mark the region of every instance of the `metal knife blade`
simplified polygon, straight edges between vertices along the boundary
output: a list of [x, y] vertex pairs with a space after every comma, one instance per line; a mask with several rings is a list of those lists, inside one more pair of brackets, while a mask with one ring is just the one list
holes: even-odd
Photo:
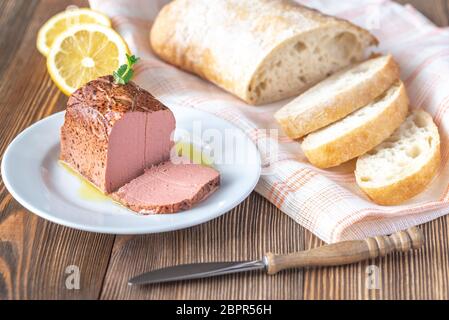
[[261, 270], [266, 268], [265, 263], [261, 260], [253, 260], [255, 261], [237, 262], [227, 262], [203, 263], [187, 264], [164, 268], [145, 273], [144, 273], [129, 280], [128, 285], [138, 285], [159, 283], [166, 282], [195, 279], [211, 277], [254, 270]]

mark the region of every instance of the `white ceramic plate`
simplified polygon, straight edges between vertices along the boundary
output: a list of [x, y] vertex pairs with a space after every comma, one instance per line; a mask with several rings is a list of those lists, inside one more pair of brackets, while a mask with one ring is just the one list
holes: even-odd
[[[219, 161], [224, 163], [214, 163], [215, 168], [221, 173], [221, 187], [213, 195], [190, 210], [174, 214], [140, 216], [132, 212], [108, 199], [91, 200], [80, 197], [79, 193], [82, 183], [78, 177], [72, 175], [58, 163], [59, 147], [59, 130], [63, 122], [64, 112], [58, 113], [36, 123], [21, 133], [9, 146], [4, 155], [1, 168], [4, 183], [14, 198], [26, 208], [43, 218], [62, 225], [86, 231], [116, 234], [139, 234], [163, 232], [180, 229], [200, 224], [224, 214], [242, 202], [253, 190], [260, 176], [260, 158], [256, 147], [244, 133], [230, 123], [207, 113], [192, 109], [180, 107], [171, 107], [177, 121], [177, 128], [175, 139], [184, 139], [187, 133], [194, 134], [199, 123], [203, 132], [220, 133], [230, 132], [239, 143], [223, 143], [223, 156], [232, 153], [238, 155], [239, 161]], [[201, 140], [205, 149], [203, 133], [200, 137], [194, 136], [197, 141]]]

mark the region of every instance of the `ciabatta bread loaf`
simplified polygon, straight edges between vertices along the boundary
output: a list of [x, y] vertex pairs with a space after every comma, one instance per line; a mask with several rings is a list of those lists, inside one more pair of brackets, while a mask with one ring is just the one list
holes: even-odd
[[402, 82], [397, 82], [384, 93], [369, 104], [352, 113], [343, 119], [306, 136], [302, 143], [302, 148], [309, 161], [314, 165], [321, 168], [327, 168], [335, 166], [366, 153], [389, 137], [402, 123], [407, 115], [409, 102], [405, 88]]
[[338, 70], [363, 59], [365, 48], [377, 44], [377, 40], [367, 31], [344, 20], [328, 16], [286, 0], [175, 0], [164, 7], [157, 17], [152, 28], [150, 37], [153, 50], [165, 61], [207, 79], [251, 104], [262, 104], [294, 96]]
[[308, 90], [281, 109], [275, 114], [275, 118], [288, 136], [294, 139], [299, 138], [309, 133], [317, 130], [343, 118], [358, 109], [368, 104], [383, 93], [395, 82], [399, 79], [399, 68], [391, 55], [370, 59], [353, 67], [341, 71], [321, 82]]
[[357, 183], [360, 187], [374, 202], [384, 205], [398, 204], [413, 197], [422, 191], [431, 181], [439, 167], [440, 159], [440, 139], [438, 130], [430, 115], [423, 111], [415, 111], [407, 117], [406, 121], [395, 132], [391, 137], [368, 153], [357, 160], [355, 173]]

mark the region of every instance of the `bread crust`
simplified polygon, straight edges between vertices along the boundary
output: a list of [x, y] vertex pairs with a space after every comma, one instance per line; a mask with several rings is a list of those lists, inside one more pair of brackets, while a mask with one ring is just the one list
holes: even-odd
[[[384, 67], [371, 78], [360, 82], [354, 85], [351, 90], [344, 91], [337, 95], [330, 97], [326, 101], [318, 103], [304, 112], [301, 110], [300, 99], [301, 96], [294, 100], [276, 113], [275, 117], [277, 121], [288, 136], [293, 139], [298, 139], [311, 132], [315, 131], [341, 119], [358, 109], [368, 104], [388, 89], [393, 83], [399, 79], [399, 67], [391, 55], [388, 55]], [[297, 108], [294, 107], [297, 103]]]
[[325, 15], [315, 10], [309, 9], [287, 0], [272, 1], [268, 0], [239, 1], [235, 0], [175, 0], [164, 7], [157, 16], [150, 33], [150, 42], [155, 53], [165, 61], [208, 80], [251, 104], [260, 104], [287, 97], [287, 95], [279, 97], [264, 97], [254, 100], [250, 93], [251, 85], [254, 81], [254, 76], [270, 55], [287, 42], [303, 34], [322, 28], [338, 28], [352, 32], [358, 39], [363, 48], [378, 44], [377, 39], [366, 30], [352, 24], [348, 21]]
[[307, 136], [303, 141], [302, 145], [305, 155], [312, 164], [320, 168], [326, 168], [333, 167], [364, 154], [388, 138], [402, 123], [407, 115], [409, 102], [405, 87], [401, 81], [398, 95], [395, 100], [376, 117], [348, 133], [333, 140], [321, 145], [316, 148], [307, 148]]
[[374, 185], [363, 181], [363, 173], [360, 172], [359, 162], [361, 158], [357, 160], [355, 173], [356, 181], [359, 186], [368, 196], [372, 200], [376, 203], [382, 205], [396, 205], [412, 198], [424, 190], [436, 174], [441, 162], [440, 139], [438, 129], [429, 114], [422, 110], [418, 110], [410, 114], [410, 116], [415, 116], [426, 117], [429, 122], [429, 130], [431, 131], [432, 143], [436, 144], [431, 146], [431, 153], [428, 157], [428, 161], [415, 169], [408, 174], [389, 184], [380, 184]]
[[381, 205], [396, 205], [412, 198], [423, 191], [433, 179], [440, 165], [441, 160], [440, 149], [440, 145], [439, 142], [433, 155], [427, 163], [418, 171], [413, 174], [390, 185], [377, 188], [373, 188], [363, 187], [363, 182], [360, 181], [360, 177], [356, 174], [356, 179], [359, 186], [368, 196], [374, 202]]

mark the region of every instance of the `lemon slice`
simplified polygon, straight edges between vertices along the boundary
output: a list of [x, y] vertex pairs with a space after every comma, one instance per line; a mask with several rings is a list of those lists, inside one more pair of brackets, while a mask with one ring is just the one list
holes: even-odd
[[84, 84], [101, 76], [112, 74], [119, 66], [127, 63], [127, 59], [126, 55], [129, 51], [125, 41], [113, 29], [99, 25], [93, 24], [81, 24], [70, 28], [56, 38], [47, 57], [47, 69], [52, 79], [62, 92], [69, 95]]
[[111, 21], [107, 16], [87, 8], [78, 8], [74, 9], [69, 9], [63, 12], [57, 14], [48, 20], [41, 28], [38, 33], [37, 40], [37, 48], [43, 55], [47, 56], [56, 37], [74, 25], [85, 24], [97, 24], [109, 27], [111, 26]]

